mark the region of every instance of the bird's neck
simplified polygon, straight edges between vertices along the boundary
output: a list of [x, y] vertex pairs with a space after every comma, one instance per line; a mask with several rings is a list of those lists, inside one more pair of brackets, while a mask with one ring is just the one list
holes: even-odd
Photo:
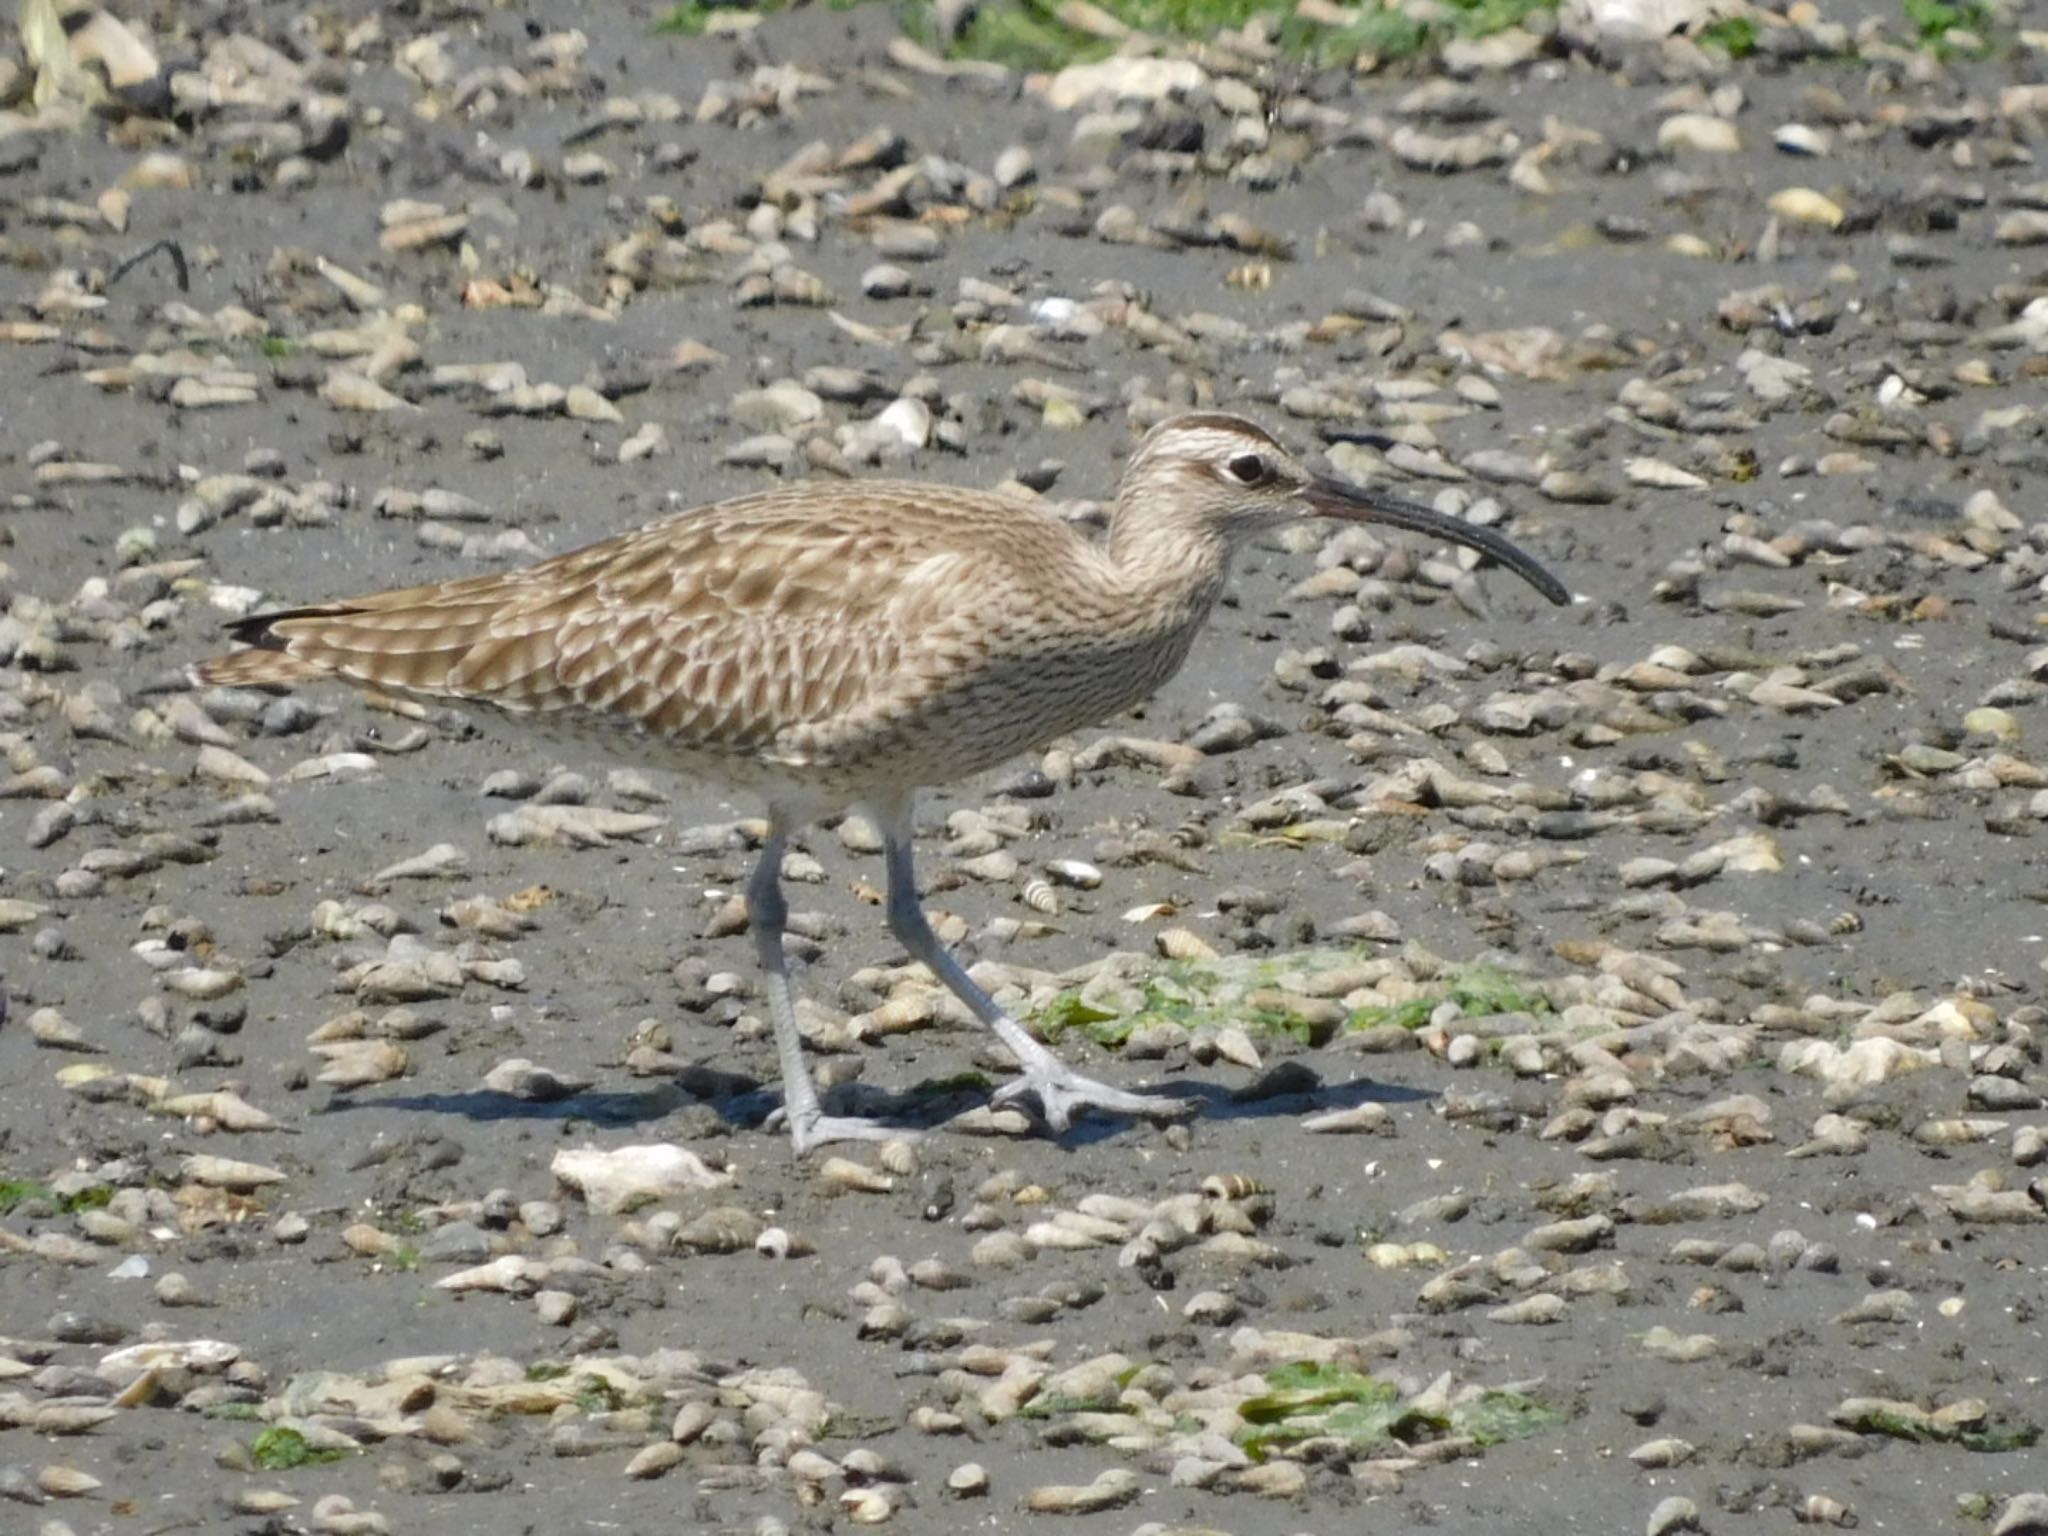
[[1126, 591], [1132, 617], [1147, 627], [1170, 629], [1199, 626], [1221, 594], [1228, 572], [1232, 550], [1228, 541], [1210, 527], [1175, 520], [1146, 517], [1141, 510], [1120, 505], [1112, 519], [1105, 553]]

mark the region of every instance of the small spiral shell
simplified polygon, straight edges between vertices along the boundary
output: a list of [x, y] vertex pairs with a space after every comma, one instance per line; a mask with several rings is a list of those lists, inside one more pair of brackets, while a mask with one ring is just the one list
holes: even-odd
[[893, 1178], [872, 1168], [845, 1158], [835, 1157], [827, 1159], [817, 1170], [820, 1182], [830, 1187], [848, 1191], [868, 1193], [883, 1193], [895, 1188]]
[[1854, 1510], [1842, 1502], [1822, 1493], [1813, 1493], [1794, 1507], [1794, 1517], [1799, 1523], [1826, 1525], [1842, 1528], [1851, 1528], [1857, 1525], [1858, 1518]]
[[1172, 960], [1200, 960], [1216, 958], [1217, 952], [1206, 940], [1192, 930], [1180, 927], [1173, 927], [1160, 931], [1155, 940], [1158, 951], [1165, 958]]
[[780, 1260], [807, 1256], [816, 1250], [809, 1239], [779, 1226], [772, 1226], [763, 1230], [754, 1241], [755, 1251], [764, 1258]]
[[1220, 1200], [1241, 1200], [1256, 1195], [1270, 1192], [1270, 1186], [1249, 1175], [1239, 1173], [1210, 1174], [1201, 1181], [1200, 1189], [1205, 1197]]

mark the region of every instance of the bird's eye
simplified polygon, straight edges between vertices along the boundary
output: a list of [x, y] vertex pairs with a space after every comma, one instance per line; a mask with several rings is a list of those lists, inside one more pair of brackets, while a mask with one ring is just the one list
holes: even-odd
[[1266, 461], [1260, 454], [1247, 453], [1233, 457], [1226, 466], [1229, 474], [1242, 485], [1251, 486], [1259, 484], [1268, 477], [1269, 469]]

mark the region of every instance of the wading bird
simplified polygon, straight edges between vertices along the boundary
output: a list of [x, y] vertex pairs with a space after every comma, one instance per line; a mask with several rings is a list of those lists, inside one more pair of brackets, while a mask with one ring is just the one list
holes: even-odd
[[1056, 1132], [1082, 1107], [1149, 1115], [1184, 1107], [1096, 1081], [1074, 1071], [1000, 1008], [937, 939], [918, 901], [911, 855], [916, 789], [961, 778], [1137, 704], [1177, 672], [1223, 589], [1234, 552], [1261, 531], [1311, 516], [1380, 524], [1475, 548], [1510, 568], [1555, 604], [1570, 601], [1566, 587], [1502, 535], [1405, 500], [1313, 475], [1258, 425], [1234, 415], [1198, 411], [1162, 421], [1141, 440], [1122, 478], [1104, 542], [1091, 540], [1049, 511], [1011, 495], [909, 482], [807, 483], [721, 501], [522, 568], [261, 613], [230, 626], [248, 647], [200, 664], [196, 677], [211, 684], [271, 686], [334, 678], [414, 698], [458, 701], [578, 735], [764, 800], [770, 829], [747, 889], [750, 926], [767, 987], [789, 1133], [799, 1156], [823, 1142], [891, 1133], [878, 1122], [825, 1115], [804, 1061], [784, 947], [783, 854], [793, 829], [847, 807], [863, 807], [885, 839], [887, 922], [896, 939], [992, 1031], [1023, 1069], [994, 1099], [1031, 1098]]

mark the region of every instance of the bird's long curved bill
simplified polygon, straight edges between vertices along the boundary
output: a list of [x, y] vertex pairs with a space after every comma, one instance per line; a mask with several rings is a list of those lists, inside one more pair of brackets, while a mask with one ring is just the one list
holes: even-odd
[[1523, 578], [1553, 604], [1566, 605], [1572, 601], [1566, 585], [1531, 556], [1493, 529], [1435, 511], [1430, 507], [1370, 489], [1320, 477], [1310, 485], [1305, 498], [1316, 514], [1344, 520], [1373, 523], [1403, 529], [1469, 547], [1488, 555]]

